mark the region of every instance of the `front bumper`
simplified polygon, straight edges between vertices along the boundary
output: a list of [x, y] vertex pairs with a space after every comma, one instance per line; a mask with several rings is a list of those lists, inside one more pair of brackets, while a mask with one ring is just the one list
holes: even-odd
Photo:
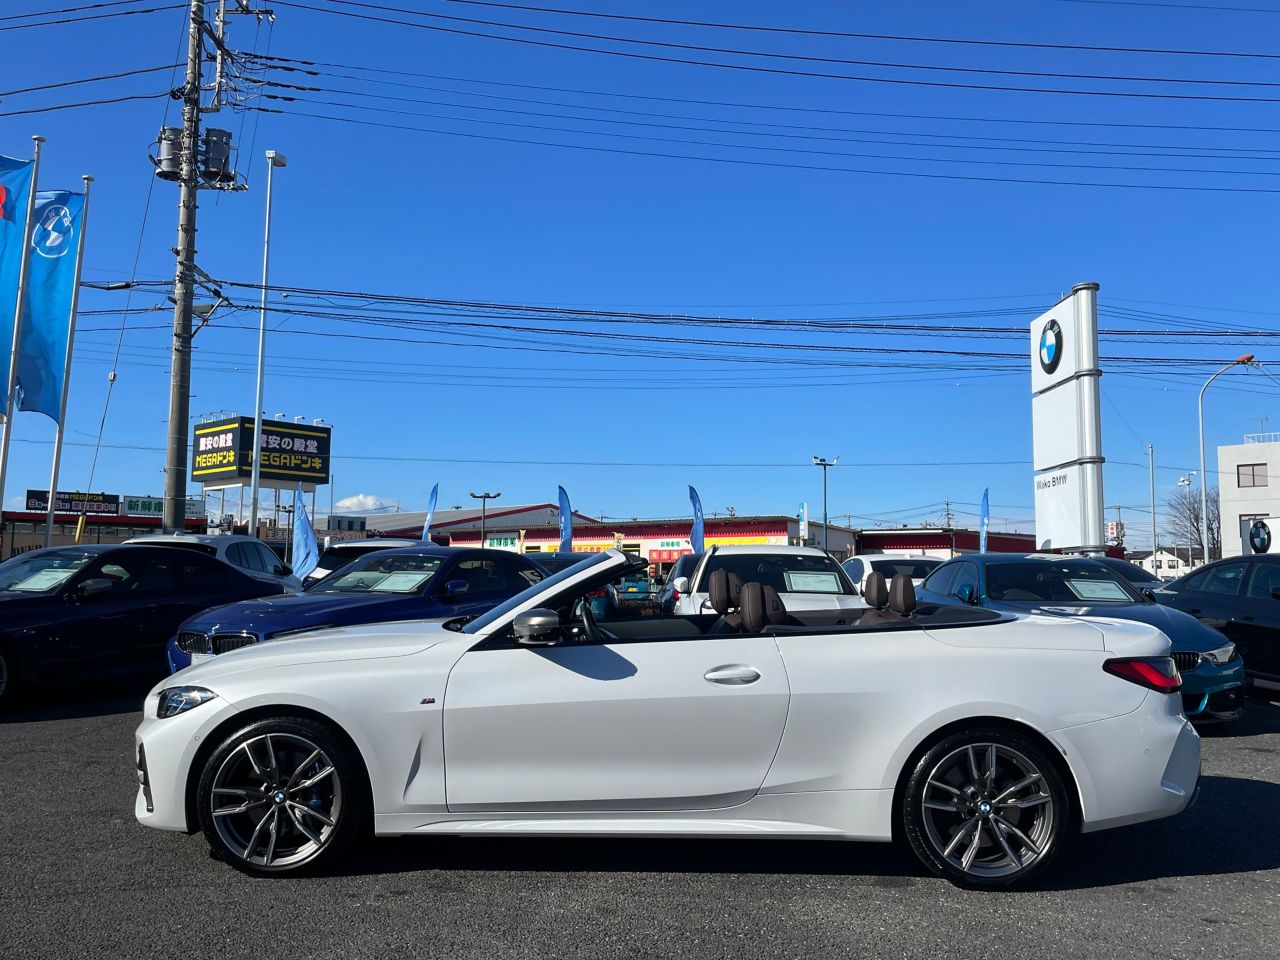
[[1198, 722], [1227, 721], [1239, 718], [1243, 713], [1246, 696], [1243, 658], [1236, 656], [1222, 666], [1203, 661], [1194, 669], [1182, 674], [1183, 685], [1181, 695], [1184, 713], [1190, 719]]
[[214, 699], [177, 716], [161, 719], [157, 716], [158, 698], [153, 691], [145, 701], [142, 721], [135, 732], [135, 755], [137, 759], [139, 787], [135, 803], [135, 816], [143, 825], [158, 829], [192, 832], [197, 826], [187, 820], [187, 790], [192, 764], [204, 740], [204, 735], [238, 710], [223, 699]]
[[1188, 807], [1195, 796], [1200, 774], [1200, 737], [1181, 711], [1180, 698], [1175, 694], [1164, 695], [1151, 692], [1136, 711], [1123, 716], [1054, 731], [1049, 736], [1062, 751], [1074, 773], [1080, 793], [1082, 832], [1091, 832], [1175, 815]]
[[166, 644], [166, 657], [170, 673], [175, 673], [191, 665], [191, 656], [181, 650], [178, 646], [176, 637], [171, 637]]

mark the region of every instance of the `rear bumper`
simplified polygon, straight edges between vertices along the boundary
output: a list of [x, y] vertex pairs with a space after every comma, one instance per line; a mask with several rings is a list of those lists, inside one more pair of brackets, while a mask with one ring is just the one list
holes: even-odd
[[1182, 714], [1179, 696], [1148, 693], [1140, 707], [1128, 715], [1051, 732], [1050, 737], [1064, 753], [1075, 775], [1080, 794], [1082, 831], [1089, 832], [1157, 819], [1180, 813], [1192, 803], [1198, 784], [1200, 769], [1200, 737]]

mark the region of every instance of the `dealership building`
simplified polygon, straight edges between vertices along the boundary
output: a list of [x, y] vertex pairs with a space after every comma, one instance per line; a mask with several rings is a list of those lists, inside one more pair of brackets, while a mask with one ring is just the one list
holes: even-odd
[[1249, 529], [1255, 520], [1280, 517], [1280, 433], [1245, 434], [1242, 444], [1218, 446], [1218, 469], [1219, 501], [1223, 557], [1237, 556], [1253, 552], [1245, 546]]
[[[52, 546], [73, 545], [80, 518], [85, 518], [80, 543], [119, 543], [134, 537], [160, 533], [162, 529], [163, 499], [157, 496], [123, 495], [102, 492], [94, 493], [59, 491], [55, 503]], [[5, 510], [0, 516], [0, 556], [4, 559], [43, 546], [47, 522], [48, 490], [27, 490], [22, 510]], [[197, 534], [208, 533], [205, 500], [189, 499], [186, 506], [186, 533]]]
[[[483, 519], [478, 509], [436, 511], [432, 521], [432, 540], [440, 545], [485, 547], [534, 554], [559, 550], [559, 513], [555, 504], [543, 503], [488, 510]], [[635, 519], [598, 519], [574, 512], [573, 547], [575, 552], [594, 552], [617, 547], [646, 559], [655, 573], [665, 573], [680, 556], [693, 552], [689, 539], [693, 518]], [[919, 553], [945, 558], [979, 549], [978, 531], [951, 527], [861, 529], [831, 524], [827, 533], [829, 551], [840, 560], [856, 554], [895, 552]], [[822, 547], [823, 531], [821, 522], [803, 524], [796, 515], [709, 516], [704, 519], [705, 546], [750, 545], [804, 545]], [[367, 516], [363, 523], [365, 536], [420, 538], [426, 515], [423, 511]], [[994, 533], [989, 535], [988, 550], [1005, 552], [1034, 552], [1036, 540], [1032, 534]], [[336, 536], [361, 536], [349, 531]]]

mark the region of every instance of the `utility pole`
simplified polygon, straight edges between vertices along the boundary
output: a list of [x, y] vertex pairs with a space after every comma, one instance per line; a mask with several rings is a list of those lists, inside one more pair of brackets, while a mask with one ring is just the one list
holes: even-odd
[[839, 456], [829, 461], [824, 457], [813, 455], [812, 460], [814, 465], [821, 467], [823, 479], [823, 550], [828, 551], [828, 484], [827, 480], [829, 468], [839, 465]]
[[174, 533], [185, 530], [187, 466], [187, 431], [189, 419], [192, 323], [194, 287], [196, 220], [198, 183], [197, 164], [200, 130], [200, 104], [205, 0], [190, 0], [186, 73], [182, 90], [183, 122], [180, 147], [179, 200], [179, 224], [175, 253], [177, 259], [173, 294], [174, 308], [171, 381], [166, 459], [163, 525], [165, 532]]
[[1149, 463], [1149, 477], [1151, 512], [1152, 550], [1152, 571], [1154, 574], [1156, 557], [1158, 546], [1157, 519], [1153, 445], [1149, 443], [1147, 448]]
[[949, 497], [944, 499], [944, 513], [943, 524], [944, 528], [951, 528], [953, 525], [953, 515], [951, 510]]
[[500, 498], [501, 493], [491, 493], [486, 491], [478, 494], [474, 492], [469, 493], [470, 497], [481, 501], [482, 516], [481, 517], [480, 540], [480, 546], [484, 548], [486, 533], [487, 509], [487, 501]]

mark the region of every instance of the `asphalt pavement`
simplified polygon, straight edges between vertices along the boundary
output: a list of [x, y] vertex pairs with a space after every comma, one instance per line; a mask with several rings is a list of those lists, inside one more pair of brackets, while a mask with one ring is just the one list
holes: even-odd
[[211, 859], [203, 837], [154, 832], [134, 821], [133, 731], [142, 690], [125, 697], [69, 706], [41, 705], [0, 717], [0, 958], [285, 958], [283, 957], [580, 958], [633, 957], [1086, 958], [1280, 958], [1280, 707], [1255, 702], [1234, 729], [1205, 735], [1201, 802], [1179, 818], [1079, 838], [1042, 884], [1030, 891], [992, 894], [961, 891], [925, 873], [907, 852], [890, 846], [833, 842], [502, 839], [384, 839], [373, 841], [339, 874], [288, 880], [250, 879]]

